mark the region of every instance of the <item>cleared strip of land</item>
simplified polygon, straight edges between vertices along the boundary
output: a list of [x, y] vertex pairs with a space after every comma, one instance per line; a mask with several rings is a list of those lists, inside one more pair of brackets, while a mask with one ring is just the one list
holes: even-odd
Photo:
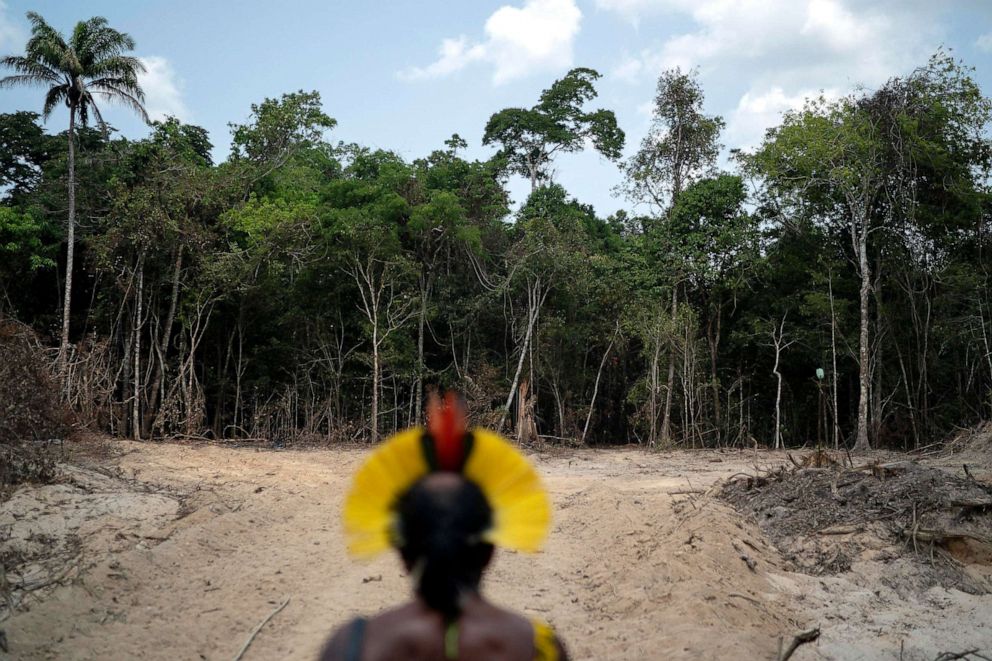
[[[22, 487], [0, 507], [0, 551], [7, 560], [13, 614], [0, 624], [6, 632], [12, 659], [183, 658], [232, 659], [259, 623], [290, 599], [259, 631], [245, 654], [246, 659], [312, 659], [331, 629], [357, 613], [372, 613], [407, 598], [408, 581], [392, 556], [361, 565], [345, 556], [339, 518], [342, 496], [363, 450], [273, 451], [205, 445], [145, 444], [94, 439], [73, 452], [61, 484]], [[865, 552], [840, 574], [801, 574], [752, 519], [719, 500], [711, 487], [739, 473], [758, 474], [790, 463], [785, 454], [744, 452], [645, 453], [639, 450], [582, 450], [534, 455], [555, 501], [555, 522], [547, 551], [535, 556], [500, 553], [485, 588], [496, 602], [551, 620], [578, 659], [625, 659], [776, 658], [781, 638], [786, 648], [797, 633], [820, 625], [821, 639], [801, 647], [792, 658], [894, 658], [933, 659], [939, 651], [992, 650], [989, 631], [992, 596], [922, 583], [922, 558]], [[989, 559], [967, 558], [978, 581]], [[972, 462], [972, 473], [987, 481], [988, 466]], [[820, 536], [841, 543], [844, 537], [836, 528]]]

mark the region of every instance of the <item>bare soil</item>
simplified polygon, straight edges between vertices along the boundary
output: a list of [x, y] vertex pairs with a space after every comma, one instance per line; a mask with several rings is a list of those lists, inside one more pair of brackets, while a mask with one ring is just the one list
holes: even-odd
[[[364, 449], [278, 451], [197, 444], [147, 444], [95, 439], [79, 444], [57, 484], [19, 487], [0, 507], [0, 582], [0, 628], [6, 632], [7, 659], [233, 659], [256, 626], [288, 599], [288, 603], [260, 629], [244, 659], [313, 659], [332, 628], [355, 615], [374, 613], [409, 597], [408, 579], [393, 556], [359, 564], [346, 556], [339, 519], [341, 500]], [[947, 551], [956, 571], [969, 576], [968, 586], [946, 584], [923, 554], [906, 552], [905, 543], [867, 525], [849, 536], [796, 528], [786, 535], [773, 534], [758, 510], [735, 509], [717, 494], [734, 474], [765, 475], [791, 464], [785, 454], [753, 451], [652, 453], [630, 449], [545, 452], [534, 456], [555, 503], [554, 527], [546, 550], [535, 556], [500, 552], [484, 587], [495, 602], [550, 620], [578, 659], [771, 659], [801, 631], [820, 626], [823, 635], [798, 650], [792, 659], [934, 659], [939, 653], [975, 650], [992, 657], [992, 598], [985, 583], [990, 560], [979, 547]], [[967, 456], [973, 477], [987, 483], [992, 476], [990, 453], [964, 443], [972, 454], [934, 456], [923, 464], [964, 480], [961, 457]], [[848, 554], [843, 565], [818, 573], [802, 565], [802, 546], [825, 538]]]

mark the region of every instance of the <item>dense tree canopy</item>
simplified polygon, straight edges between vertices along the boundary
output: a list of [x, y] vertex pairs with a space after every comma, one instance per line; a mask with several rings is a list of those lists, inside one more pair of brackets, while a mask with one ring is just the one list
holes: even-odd
[[[911, 74], [835, 101], [816, 100], [785, 116], [753, 153], [736, 156], [733, 173], [716, 170], [722, 119], [704, 114], [704, 94], [693, 75], [671, 70], [660, 77], [653, 129], [626, 163], [627, 192], [650, 207], [650, 215], [603, 216], [553, 180], [554, 156], [590, 145], [612, 160], [620, 159], [624, 137], [611, 110], [588, 110], [598, 73], [576, 68], [547, 89], [533, 108], [496, 111], [481, 134], [496, 149], [489, 160], [465, 159], [466, 140], [457, 135], [412, 162], [393, 152], [331, 141], [335, 124], [316, 92], [297, 91], [253, 105], [247, 122], [232, 126], [228, 160], [211, 161], [213, 135], [175, 119], [155, 123], [136, 141], [77, 126], [74, 142], [45, 132], [31, 109], [0, 115], [0, 309], [32, 326], [49, 346], [58, 346], [66, 269], [75, 278], [64, 394], [82, 424], [133, 437], [266, 438], [275, 442], [370, 439], [420, 421], [426, 392], [451, 387], [465, 392], [473, 419], [528, 440], [597, 443], [636, 442], [693, 446], [828, 443], [908, 447], [928, 444], [959, 425], [992, 417], [992, 226], [990, 106], [963, 65], [940, 54]], [[77, 154], [78, 259], [66, 266], [69, 145]], [[505, 184], [512, 173], [528, 177], [533, 191], [512, 211]]]
[[509, 171], [529, 178], [532, 190], [536, 189], [539, 183], [548, 181], [550, 175], [549, 168], [556, 154], [574, 152], [585, 148], [587, 139], [600, 154], [614, 161], [620, 158], [625, 138], [612, 111], [601, 109], [586, 112], [584, 105], [598, 96], [593, 84], [601, 75], [592, 69], [578, 68], [573, 70], [542, 93], [537, 105], [530, 109], [508, 108], [494, 114], [487, 123], [483, 138], [483, 145], [499, 144], [501, 148], [499, 156], [506, 164]]

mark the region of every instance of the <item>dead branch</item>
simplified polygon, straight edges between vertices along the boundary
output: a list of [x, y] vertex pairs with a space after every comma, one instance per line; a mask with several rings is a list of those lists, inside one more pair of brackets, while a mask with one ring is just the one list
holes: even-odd
[[762, 603], [758, 600], [748, 596], [738, 593], [728, 593], [727, 597], [739, 598], [750, 602], [758, 606], [762, 606]]
[[973, 657], [978, 659], [982, 659], [988, 661], [992, 661], [992, 658], [991, 658], [980, 653], [978, 649], [974, 649], [958, 653], [950, 652], [941, 652], [933, 661], [951, 661], [961, 659], [968, 659]]
[[989, 540], [977, 535], [961, 531], [950, 531], [931, 529], [923, 529], [918, 527], [913, 530], [902, 532], [907, 537], [912, 536], [913, 541], [917, 542], [932, 543], [944, 545], [948, 542], [958, 540], [971, 540], [983, 544], [992, 544], [992, 540]]
[[865, 531], [862, 526], [851, 525], [849, 526], [834, 526], [820, 530], [817, 534], [824, 535], [842, 535], [859, 533]]
[[73, 570], [78, 568], [78, 565], [74, 564], [68, 566], [61, 572], [53, 576], [31, 580], [23, 580], [19, 583], [11, 585], [12, 589], [27, 593], [35, 591], [52, 585], [61, 583]]
[[255, 627], [239, 651], [235, 656], [233, 661], [240, 661], [247, 650], [263, 627], [277, 614], [287, 606], [291, 597], [287, 597], [283, 602], [266, 617]]
[[797, 634], [793, 639], [789, 647], [778, 657], [778, 661], [787, 661], [800, 646], [814, 641], [818, 639], [820, 635], [820, 627]]
[[756, 572], [757, 562], [746, 553], [741, 547], [735, 539], [731, 542], [733, 547], [738, 553], [740, 558], [746, 565], [751, 572]]

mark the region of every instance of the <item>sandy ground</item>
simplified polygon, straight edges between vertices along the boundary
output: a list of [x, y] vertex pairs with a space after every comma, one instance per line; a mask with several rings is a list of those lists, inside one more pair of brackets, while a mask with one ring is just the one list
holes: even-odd
[[[14, 614], [0, 624], [7, 634], [10, 659], [232, 659], [258, 623], [287, 599], [289, 603], [260, 630], [244, 659], [313, 659], [332, 628], [359, 613], [370, 614], [406, 599], [409, 583], [393, 556], [362, 564], [346, 557], [339, 520], [341, 500], [363, 450], [271, 451], [203, 445], [114, 443], [99, 442], [100, 454], [73, 458], [64, 484], [22, 488], [0, 507], [0, 552], [22, 563], [6, 580], [33, 588], [15, 593]], [[555, 503], [555, 522], [547, 550], [535, 556], [501, 552], [486, 580], [485, 592], [498, 603], [550, 620], [578, 659], [775, 659], [780, 641], [816, 624], [823, 628], [820, 640], [797, 651], [793, 659], [933, 659], [939, 652], [983, 649], [992, 656], [992, 597], [938, 588], [911, 590], [912, 562], [859, 562], [851, 572], [825, 578], [793, 573], [755, 525], [704, 491], [735, 473], [785, 462], [784, 454], [744, 452], [648, 453], [637, 450], [584, 450], [535, 456]]]

